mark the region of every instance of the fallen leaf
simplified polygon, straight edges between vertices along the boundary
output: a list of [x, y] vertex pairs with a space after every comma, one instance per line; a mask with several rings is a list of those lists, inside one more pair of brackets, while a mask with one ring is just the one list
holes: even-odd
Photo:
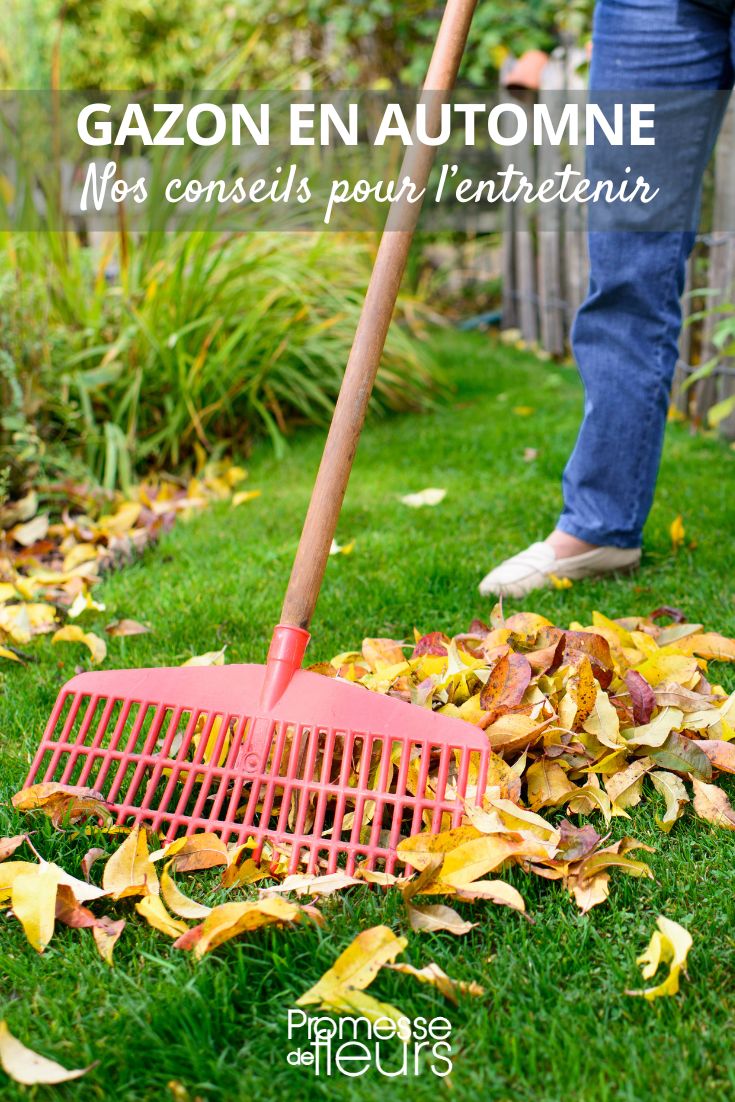
[[669, 532], [671, 540], [673, 553], [677, 553], [683, 544], [685, 539], [686, 532], [681, 514], [677, 516], [671, 524], [669, 528]]
[[419, 508], [427, 506], [437, 506], [445, 497], [447, 492], [446, 489], [432, 488], [428, 488], [419, 492], [406, 495], [400, 498], [401, 503], [413, 508]]
[[4, 861], [14, 853], [27, 839], [26, 835], [17, 835], [12, 837], [0, 838], [0, 862]]
[[41, 810], [51, 819], [55, 826], [60, 827], [66, 823], [75, 824], [95, 817], [107, 824], [111, 818], [111, 810], [102, 793], [87, 787], [60, 784], [56, 782], [45, 782], [22, 789], [12, 797], [12, 804], [19, 811]]
[[668, 737], [661, 747], [652, 748], [649, 752], [649, 756], [663, 769], [686, 774], [690, 774], [701, 780], [710, 780], [712, 773], [712, 766], [708, 757], [699, 747], [698, 743], [674, 731]]
[[363, 931], [355, 938], [318, 982], [297, 1000], [297, 1006], [318, 1005], [328, 1009], [335, 996], [347, 990], [363, 990], [371, 984], [381, 967], [394, 960], [407, 946], [407, 938], [397, 937], [388, 927], [379, 925]]
[[665, 771], [657, 771], [650, 774], [651, 779], [658, 792], [665, 798], [666, 808], [663, 819], [656, 818], [657, 825], [666, 833], [670, 832], [674, 824], [682, 816], [685, 804], [690, 800], [683, 782], [676, 774]]
[[16, 1082], [26, 1086], [58, 1084], [80, 1078], [91, 1068], [68, 1070], [59, 1064], [42, 1056], [25, 1046], [12, 1035], [5, 1021], [0, 1021], [0, 1064], [7, 1075]]
[[420, 970], [407, 963], [392, 963], [385, 966], [393, 971], [412, 976], [420, 982], [436, 987], [448, 1000], [456, 1004], [458, 1000], [458, 993], [479, 997], [485, 995], [485, 989], [473, 981], [469, 982], [452, 980], [437, 964], [432, 962]]
[[105, 627], [106, 633], [113, 637], [124, 637], [145, 634], [150, 632], [151, 628], [137, 621], [130, 619], [122, 619], [113, 621]]
[[93, 664], [97, 665], [104, 661], [107, 653], [106, 645], [103, 639], [91, 632], [84, 632], [82, 628], [76, 625], [66, 625], [54, 633], [51, 640], [54, 644], [62, 642], [82, 643], [89, 649]]
[[520, 703], [531, 680], [532, 670], [528, 661], [523, 655], [510, 652], [501, 656], [492, 669], [480, 696], [480, 707], [490, 713], [491, 720], [508, 711]]
[[625, 683], [632, 700], [634, 721], [637, 727], [644, 726], [650, 722], [653, 711], [656, 706], [656, 697], [649, 683], [636, 670], [627, 670], [625, 676]]
[[669, 973], [663, 982], [654, 987], [641, 990], [627, 990], [626, 995], [641, 996], [650, 1002], [658, 997], [677, 995], [679, 988], [679, 978], [686, 965], [687, 958], [693, 942], [690, 933], [679, 924], [663, 916], [658, 916], [657, 921], [657, 929], [653, 934], [647, 950], [636, 960], [641, 969], [643, 979], [651, 979], [656, 973], [660, 965], [669, 964]]
[[452, 907], [441, 904], [421, 906], [410, 904], [408, 908], [408, 915], [411, 928], [417, 931], [427, 931], [431, 932], [446, 931], [458, 936], [463, 936], [478, 924], [464, 920]]
[[114, 921], [106, 916], [100, 916], [92, 931], [94, 940], [99, 953], [102, 958], [111, 967], [113, 963], [113, 950], [126, 925], [125, 918]]
[[27, 940], [38, 953], [43, 953], [53, 935], [55, 923], [56, 899], [59, 882], [58, 872], [54, 866], [39, 866], [31, 872], [24, 872], [13, 880], [11, 897], [13, 913], [22, 925]]
[[232, 508], [237, 507], [245, 503], [256, 499], [260, 497], [263, 491], [259, 490], [252, 490], [250, 491], [239, 491], [232, 496], [231, 503]]
[[699, 817], [723, 829], [735, 830], [735, 813], [725, 792], [716, 785], [708, 784], [692, 776], [694, 795], [693, 807]]
[[175, 914], [182, 918], [193, 920], [206, 918], [211, 912], [211, 908], [195, 901], [186, 896], [178, 887], [168, 871], [173, 862], [169, 862], [164, 866], [160, 879], [161, 893], [167, 907]]
[[270, 924], [299, 922], [309, 913], [308, 909], [276, 895], [264, 897], [255, 902], [234, 902], [221, 904], [212, 909], [201, 925], [189, 929], [174, 944], [174, 948], [192, 950], [197, 959], [238, 935]]
[[148, 894], [159, 894], [159, 885], [156, 870], [149, 856], [145, 829], [136, 826], [120, 847], [111, 855], [104, 868], [102, 881], [104, 890], [110, 893], [113, 899], [117, 900], [131, 896], [144, 896]]
[[173, 938], [177, 938], [188, 931], [189, 927], [184, 922], [174, 918], [168, 913], [160, 896], [148, 894], [141, 899], [135, 904], [136, 911], [155, 929]]
[[221, 666], [225, 664], [225, 646], [218, 651], [208, 652], [201, 655], [191, 657], [181, 665], [184, 667]]
[[197, 832], [177, 839], [162, 849], [151, 854], [151, 861], [155, 862], [164, 858], [169, 862], [173, 862], [173, 867], [177, 873], [200, 871], [228, 865], [231, 859], [225, 844], [219, 836], [211, 832]]
[[735, 773], [735, 743], [720, 740], [697, 740], [697, 747], [704, 752], [714, 767], [719, 770], [729, 773]]

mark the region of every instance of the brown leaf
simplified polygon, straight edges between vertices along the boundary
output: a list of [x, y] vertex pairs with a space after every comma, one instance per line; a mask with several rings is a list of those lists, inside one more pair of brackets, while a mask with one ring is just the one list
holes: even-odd
[[106, 633], [113, 637], [122, 637], [133, 636], [148, 633], [152, 630], [150, 627], [131, 619], [122, 619], [113, 621], [105, 627]]
[[634, 721], [636, 726], [643, 726], [650, 722], [653, 711], [656, 706], [656, 696], [647, 681], [636, 670], [628, 670], [625, 675], [625, 682], [632, 700]]
[[501, 657], [494, 666], [480, 696], [480, 706], [491, 715], [489, 722], [512, 709], [520, 703], [531, 680], [532, 670], [527, 658], [520, 654], [510, 652]]
[[12, 837], [0, 838], [0, 862], [4, 861], [14, 853], [27, 839], [27, 835], [17, 835]]
[[191, 928], [174, 943], [174, 948], [192, 950], [197, 959], [227, 941], [245, 932], [254, 930], [266, 925], [300, 922], [309, 911], [301, 906], [274, 894], [253, 902], [230, 902], [214, 907], [201, 925]]
[[227, 847], [219, 836], [211, 832], [200, 832], [176, 840], [166, 847], [161, 856], [165, 856], [167, 861], [173, 859], [173, 866], [176, 872], [181, 873], [200, 871], [229, 864]]
[[85, 821], [89, 818], [95, 817], [105, 823], [111, 822], [111, 810], [102, 793], [87, 787], [64, 785], [54, 782], [47, 782], [24, 788], [12, 797], [13, 806], [19, 811], [41, 810], [50, 818], [55, 826], [59, 827], [65, 823], [74, 824]]
[[576, 664], [583, 655], [589, 659], [593, 673], [603, 689], [607, 688], [612, 680], [614, 672], [609, 643], [599, 634], [593, 632], [573, 631], [564, 632], [564, 640], [558, 665], [563, 665], [569, 663]]
[[735, 743], [718, 740], [697, 740], [697, 747], [705, 753], [714, 767], [722, 772], [735, 773]]
[[735, 830], [735, 813], [725, 792], [717, 786], [703, 782], [692, 776], [694, 792], [694, 810], [699, 817], [723, 829]]
[[105, 850], [98, 847], [93, 847], [87, 851], [82, 860], [81, 866], [85, 881], [90, 882], [90, 870], [97, 861], [108, 856]]

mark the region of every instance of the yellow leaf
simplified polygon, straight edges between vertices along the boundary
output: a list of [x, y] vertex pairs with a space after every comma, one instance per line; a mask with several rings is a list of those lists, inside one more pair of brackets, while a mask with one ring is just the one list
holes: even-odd
[[467, 888], [480, 878], [498, 869], [507, 861], [522, 858], [548, 859], [550, 855], [549, 846], [540, 840], [531, 836], [524, 838], [518, 836], [488, 835], [466, 843], [451, 851], [445, 858], [441, 873], [441, 882], [455, 888]]
[[5, 647], [0, 646], [0, 657], [9, 660], [14, 661], [22, 665], [23, 663], [19, 656], [12, 651]]
[[95, 560], [98, 556], [98, 549], [96, 545], [91, 543], [76, 543], [66, 554], [63, 561], [63, 570], [67, 572], [72, 570], [83, 563]]
[[688, 931], [679, 924], [660, 915], [657, 920], [658, 929], [653, 933], [648, 949], [636, 960], [641, 967], [642, 977], [647, 980], [653, 977], [661, 964], [669, 964], [669, 973], [663, 982], [654, 987], [641, 990], [628, 990], [625, 994], [645, 997], [649, 1002], [658, 997], [676, 995], [679, 989], [679, 977], [686, 964], [688, 954], [692, 944], [692, 938]]
[[10, 530], [9, 534], [16, 542], [25, 547], [31, 546], [38, 541], [44, 539], [48, 533], [49, 523], [49, 517], [45, 514], [38, 514], [31, 520], [16, 526]]
[[420, 970], [407, 963], [390, 964], [386, 965], [391, 970], [414, 977], [420, 982], [436, 987], [447, 999], [456, 1004], [458, 992], [480, 998], [485, 994], [485, 988], [474, 982], [457, 981], [450, 978], [437, 964], [432, 962]]
[[674, 824], [683, 814], [684, 806], [690, 800], [683, 782], [677, 775], [667, 771], [657, 771], [650, 774], [651, 779], [656, 789], [664, 798], [666, 802], [666, 809], [663, 819], [656, 818], [656, 822], [660, 829], [667, 833], [671, 830]]
[[681, 729], [683, 722], [683, 711], [672, 707], [668, 707], [662, 710], [649, 724], [635, 728], [626, 740], [629, 746], [648, 746], [656, 748], [662, 746], [672, 731], [677, 731]]
[[45, 1058], [23, 1045], [13, 1036], [4, 1021], [0, 1021], [0, 1064], [5, 1072], [13, 1081], [27, 1086], [56, 1084], [81, 1078], [90, 1068], [67, 1070], [57, 1063]]
[[36, 866], [33, 872], [27, 872], [15, 877], [12, 887], [12, 908], [16, 918], [20, 921], [27, 939], [36, 952], [42, 953], [52, 938], [55, 924], [56, 899], [59, 881], [58, 872], [54, 866]]
[[128, 501], [123, 503], [114, 514], [101, 516], [97, 524], [100, 531], [107, 536], [111, 535], [118, 536], [123, 535], [134, 527], [140, 515], [143, 506], [137, 502]]
[[676, 654], [660, 654], [654, 653], [633, 668], [650, 683], [653, 688], [665, 681], [674, 681], [683, 686], [690, 687], [690, 683], [699, 675], [699, 668], [695, 658]]
[[177, 938], [188, 931], [189, 927], [184, 922], [174, 918], [168, 913], [160, 897], [156, 895], [147, 895], [135, 904], [135, 909], [152, 927], [173, 938]]
[[434, 488], [427, 488], [427, 489], [411, 494], [406, 495], [400, 498], [401, 503], [413, 508], [430, 507], [438, 505], [445, 497], [447, 492], [446, 489]]
[[626, 744], [620, 733], [618, 715], [607, 694], [600, 688], [597, 692], [592, 712], [583, 724], [584, 731], [595, 736], [604, 746], [614, 750]]
[[162, 897], [167, 906], [174, 914], [187, 919], [203, 919], [211, 912], [211, 908], [192, 900], [182, 893], [168, 872], [173, 862], [169, 861], [164, 867], [160, 881]]
[[676, 554], [683, 544], [685, 537], [685, 529], [681, 515], [678, 515], [671, 524], [669, 530], [673, 550]]
[[56, 631], [52, 638], [52, 643], [67, 642], [75, 642], [82, 643], [89, 649], [93, 664], [99, 664], [105, 659], [107, 651], [106, 644], [103, 639], [91, 632], [86, 632], [80, 627], [76, 625], [67, 625]]
[[158, 877], [149, 856], [145, 830], [137, 825], [125, 841], [106, 863], [103, 873], [103, 888], [116, 900], [130, 896], [153, 894], [159, 894]]
[[277, 923], [294, 923], [302, 920], [309, 910], [280, 896], [266, 896], [258, 901], [225, 903], [213, 908], [202, 924], [188, 930], [175, 944], [175, 948], [192, 949], [198, 960], [206, 953], [242, 933]]
[[542, 757], [527, 769], [525, 776], [527, 784], [528, 802], [532, 810], [536, 811], [540, 808], [547, 806], [554, 806], [561, 797], [574, 790], [575, 786], [570, 781], [564, 768], [558, 763]]
[[261, 490], [253, 490], [251, 491], [241, 491], [234, 494], [231, 501], [231, 506], [236, 507], [242, 504], [255, 499], [261, 496], [262, 492]]
[[397, 847], [397, 853], [401, 861], [419, 870], [426, 868], [431, 862], [434, 855], [450, 852], [466, 842], [476, 839], [481, 836], [480, 831], [473, 826], [462, 826], [439, 834], [423, 833], [402, 840]]
[[225, 646], [218, 651], [208, 652], [198, 656], [194, 656], [190, 658], [181, 665], [184, 667], [221, 666], [225, 664]]
[[735, 813], [725, 792], [717, 786], [704, 782], [692, 777], [692, 781], [694, 792], [694, 810], [699, 817], [723, 829], [735, 830]]
[[560, 577], [553, 573], [548, 575], [554, 589], [559, 590], [563, 590], [572, 588], [573, 584], [572, 580], [567, 577]]
[[297, 1006], [320, 1004], [327, 1009], [335, 996], [346, 990], [364, 990], [373, 980], [382, 966], [392, 961], [406, 948], [407, 938], [397, 937], [390, 928], [380, 925], [361, 932], [315, 985], [297, 1000]]
[[39, 868], [38, 864], [34, 862], [20, 861], [5, 861], [0, 866], [0, 904], [4, 904], [10, 901], [14, 882], [16, 878], [25, 874], [32, 874], [37, 872]]
[[92, 931], [94, 940], [99, 953], [102, 958], [108, 965], [112, 966], [113, 962], [112, 956], [114, 948], [126, 924], [124, 918], [114, 921], [103, 915], [97, 921]]

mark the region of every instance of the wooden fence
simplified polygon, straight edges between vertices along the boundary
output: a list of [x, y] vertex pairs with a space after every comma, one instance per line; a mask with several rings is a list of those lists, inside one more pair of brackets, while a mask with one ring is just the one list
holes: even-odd
[[[579, 208], [529, 210], [506, 203], [502, 241], [503, 300], [501, 321], [505, 329], [518, 329], [524, 339], [557, 357], [568, 353], [572, 320], [587, 291], [588, 263], [583, 211]], [[735, 411], [723, 417], [723, 404], [735, 396], [735, 361], [720, 353], [716, 343], [717, 327], [728, 314], [726, 307], [732, 303], [735, 316], [735, 232], [701, 233], [688, 264], [686, 290], [683, 302], [684, 321], [672, 398], [676, 410], [699, 424], [707, 424], [711, 410], [718, 428], [728, 439], [735, 439]], [[735, 226], [735, 185], [732, 174], [735, 157], [735, 106], [728, 110], [708, 179], [714, 226]], [[573, 48], [555, 50], [542, 73], [538, 92], [522, 90], [505, 91], [531, 112], [534, 103], [561, 89], [582, 89], [585, 83], [580, 75], [585, 52]], [[545, 178], [563, 166], [561, 150], [534, 147], [530, 144], [513, 150], [514, 167]], [[712, 358], [717, 361], [712, 374], [686, 387], [689, 377]], [[584, 150], [571, 150], [568, 157], [581, 172], [584, 159]]]

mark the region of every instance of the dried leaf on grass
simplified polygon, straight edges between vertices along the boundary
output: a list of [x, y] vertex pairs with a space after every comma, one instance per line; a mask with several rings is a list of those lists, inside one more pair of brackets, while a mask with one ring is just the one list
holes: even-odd
[[160, 889], [155, 868], [149, 857], [146, 833], [141, 827], [135, 827], [123, 843], [109, 858], [104, 868], [102, 881], [104, 889], [116, 900], [132, 896], [145, 896], [149, 894], [158, 894]]
[[214, 907], [200, 925], [188, 929], [174, 944], [175, 948], [193, 951], [194, 956], [198, 959], [220, 945], [243, 933], [255, 930], [266, 925], [295, 923], [316, 915], [312, 908], [302, 906], [274, 894], [252, 902], [230, 902]]
[[0, 1064], [7, 1075], [16, 1082], [25, 1086], [52, 1085], [70, 1081], [79, 1078], [88, 1072], [90, 1068], [69, 1070], [28, 1048], [15, 1038], [4, 1021], [0, 1021]]
[[468, 982], [453, 980], [436, 964], [432, 962], [420, 970], [407, 963], [394, 963], [386, 965], [391, 970], [411, 976], [421, 982], [435, 987], [450, 1001], [457, 1004], [459, 993], [475, 997], [482, 997], [485, 993], [485, 988], [473, 981]]
[[692, 938], [688, 931], [679, 924], [663, 916], [657, 918], [657, 929], [653, 934], [647, 950], [637, 959], [644, 981], [653, 978], [661, 965], [669, 964], [669, 972], [665, 979], [658, 985], [641, 990], [627, 990], [626, 995], [641, 996], [650, 1001], [659, 997], [676, 995], [679, 990], [679, 980], [681, 972], [685, 969], [688, 955], [692, 945]]

